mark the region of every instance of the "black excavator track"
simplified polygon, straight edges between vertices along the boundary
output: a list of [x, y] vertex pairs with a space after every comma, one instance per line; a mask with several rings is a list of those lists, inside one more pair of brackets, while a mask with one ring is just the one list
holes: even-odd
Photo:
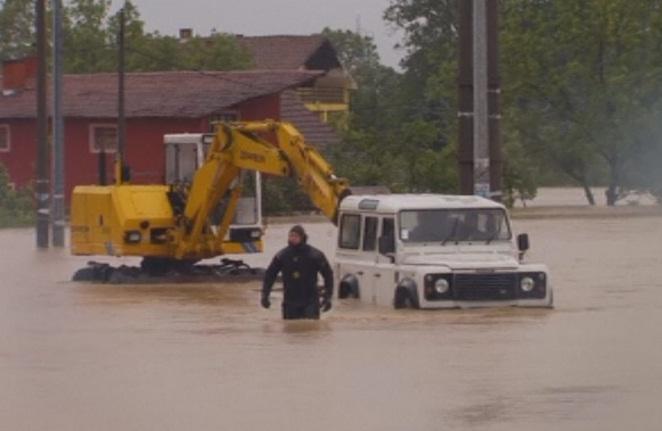
[[261, 268], [254, 268], [239, 260], [223, 258], [219, 264], [197, 264], [163, 260], [157, 261], [144, 259], [140, 266], [130, 266], [124, 265], [117, 267], [104, 263], [90, 261], [87, 266], [76, 271], [71, 281], [112, 284], [152, 284], [185, 283], [234, 282], [244, 282], [262, 280], [265, 270]]

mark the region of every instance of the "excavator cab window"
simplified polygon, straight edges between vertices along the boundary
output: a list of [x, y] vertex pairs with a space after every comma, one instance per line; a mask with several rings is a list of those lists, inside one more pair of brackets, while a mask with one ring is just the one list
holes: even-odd
[[166, 184], [172, 185], [179, 183], [186, 183], [190, 184], [196, 171], [204, 162], [207, 149], [214, 135], [209, 134], [171, 134], [164, 137], [164, 141], [166, 148]]
[[[193, 181], [193, 177], [198, 169], [204, 162], [208, 148], [213, 139], [213, 134], [169, 134], [164, 136], [164, 143], [166, 147], [166, 184], [173, 186], [173, 190], [177, 190], [184, 193]], [[261, 206], [261, 177], [259, 172], [243, 172], [239, 179], [242, 187], [242, 193], [238, 203], [230, 231], [236, 228], [255, 227], [261, 227], [262, 223]], [[227, 196], [212, 213], [212, 222], [216, 224], [220, 221], [227, 205]]]

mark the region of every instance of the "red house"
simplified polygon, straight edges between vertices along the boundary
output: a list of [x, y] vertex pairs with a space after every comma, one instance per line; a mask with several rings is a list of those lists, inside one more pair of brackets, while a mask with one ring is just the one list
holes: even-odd
[[[126, 107], [127, 127], [126, 158], [132, 169], [132, 181], [136, 183], [163, 182], [165, 158], [163, 135], [168, 133], [209, 132], [211, 122], [224, 119], [237, 120], [281, 119], [281, 94], [287, 90], [309, 85], [324, 72], [300, 70], [251, 70], [231, 72], [175, 72], [129, 73], [126, 77]], [[116, 148], [117, 124], [117, 74], [91, 74], [87, 75], [64, 75], [65, 161], [67, 196], [75, 185], [96, 183], [98, 179], [98, 154], [101, 149], [112, 154]], [[34, 178], [36, 154], [36, 117], [35, 64], [33, 59], [5, 62], [0, 80], [0, 161], [8, 170], [12, 181], [19, 187], [29, 185]], [[112, 172], [112, 155], [107, 160], [108, 172]]]

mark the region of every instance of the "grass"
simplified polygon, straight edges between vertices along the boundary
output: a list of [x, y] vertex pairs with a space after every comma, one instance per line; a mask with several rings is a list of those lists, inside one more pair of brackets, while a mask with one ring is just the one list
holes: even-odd
[[0, 165], [0, 228], [21, 227], [28, 226], [34, 223], [35, 216], [33, 200], [31, 190], [27, 188], [15, 190], [11, 185], [8, 174], [4, 166]]

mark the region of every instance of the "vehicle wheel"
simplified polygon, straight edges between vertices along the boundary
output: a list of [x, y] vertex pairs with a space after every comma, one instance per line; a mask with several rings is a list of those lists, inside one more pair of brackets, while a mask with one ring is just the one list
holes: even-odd
[[415, 308], [414, 302], [409, 293], [406, 289], [400, 287], [396, 289], [393, 305], [395, 309]]
[[349, 295], [349, 287], [348, 283], [342, 282], [341, 282], [339, 286], [339, 288], [338, 295], [340, 299], [344, 299], [348, 297]]
[[360, 296], [359, 288], [358, 285], [350, 284], [349, 289], [349, 298], [358, 299]]
[[356, 299], [360, 297], [359, 292], [358, 286], [353, 283], [345, 282], [341, 282], [339, 288], [339, 298], [342, 299], [348, 298], [352, 298]]
[[414, 309], [418, 308], [417, 307], [410, 295], [406, 295], [405, 298], [405, 308]]
[[416, 291], [415, 284], [409, 280], [406, 280], [397, 287], [395, 292], [393, 304], [395, 309], [402, 309], [406, 308], [417, 309], [419, 308], [418, 296]]

